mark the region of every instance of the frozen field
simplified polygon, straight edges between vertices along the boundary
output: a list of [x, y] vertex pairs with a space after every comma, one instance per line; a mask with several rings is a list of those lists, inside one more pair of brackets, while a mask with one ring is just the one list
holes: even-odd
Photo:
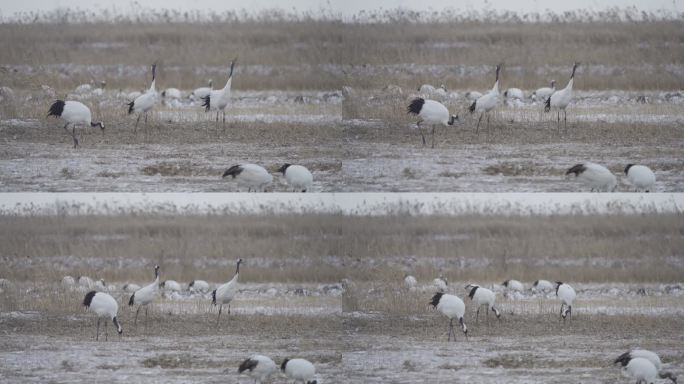
[[[331, 214], [158, 215], [139, 211], [133, 214], [0, 216], [0, 258], [2, 262], [0, 296], [0, 380], [9, 383], [41, 382], [214, 383], [247, 383], [252, 381], [235, 373], [240, 362], [252, 353], [264, 353], [279, 362], [286, 357], [303, 356], [316, 364], [319, 382], [408, 383], [628, 383], [610, 361], [629, 348], [640, 347], [657, 350], [669, 370], [681, 376], [684, 370], [681, 341], [684, 336], [684, 266], [682, 221], [678, 213], [628, 215], [450, 216], [362, 216]], [[503, 320], [482, 317], [476, 322], [472, 303], [466, 299], [468, 342], [459, 332], [457, 342], [446, 343], [447, 319], [426, 305], [435, 290], [431, 280], [442, 273], [449, 281], [448, 292], [465, 298], [464, 285], [474, 281], [495, 290]], [[111, 333], [109, 341], [94, 342], [95, 320], [80, 304], [88, 288], [61, 284], [64, 275], [102, 278], [120, 305], [119, 318], [125, 332], [120, 340]], [[130, 294], [122, 291], [124, 283], [148, 284], [154, 263], [161, 265], [161, 280], [173, 279], [182, 284], [182, 292], [167, 292], [152, 305], [147, 328], [142, 313], [137, 327], [133, 326], [134, 310], [125, 305]], [[229, 318], [224, 307], [220, 329], [215, 329], [216, 312], [208, 293], [186, 291], [188, 281], [205, 278], [211, 287], [232, 277], [237, 256], [246, 259], [240, 270], [241, 285]], [[528, 289], [533, 281], [542, 278], [572, 283], [578, 294], [571, 321], [558, 320], [559, 303], [553, 292], [541, 293]], [[527, 288], [518, 294], [505, 291], [500, 282], [510, 278], [520, 279]], [[417, 289], [408, 292], [401, 283], [405, 273], [413, 273], [418, 279]], [[286, 382], [280, 375], [273, 382]]]
[[[582, 186], [564, 176], [566, 169], [579, 162], [592, 161], [604, 164], [619, 177], [619, 191], [630, 191], [630, 186], [622, 179], [624, 167], [629, 163], [646, 164], [657, 173], [657, 192], [680, 192], [684, 183], [684, 163], [681, 158], [681, 148], [684, 141], [684, 99], [679, 92], [627, 92], [623, 91], [577, 92], [576, 103], [570, 107], [568, 129], [557, 131], [553, 116], [540, 114], [540, 105], [529, 100], [501, 107], [493, 118], [491, 128], [474, 135], [476, 119], [464, 112], [468, 104], [460, 90], [443, 102], [463, 118], [455, 127], [437, 129], [435, 150], [423, 147], [414, 123], [406, 117], [405, 108], [412, 95], [382, 97], [382, 91], [353, 93], [345, 99], [340, 91], [325, 92], [234, 92], [234, 104], [228, 109], [226, 129], [219, 125], [194, 102], [187, 100], [158, 108], [152, 115], [148, 128], [140, 127], [136, 136], [133, 132], [134, 118], [125, 114], [125, 101], [114, 91], [103, 96], [73, 95], [94, 107], [94, 115], [106, 122], [105, 134], [90, 129], [81, 131], [81, 147], [72, 149], [71, 138], [61, 128], [61, 121], [43, 118], [53, 98], [35, 94], [29, 101], [31, 108], [19, 110], [32, 118], [0, 119], [0, 138], [5, 144], [0, 151], [0, 191], [93, 192], [234, 192], [238, 186], [220, 178], [224, 170], [236, 163], [255, 162], [274, 172], [285, 162], [303, 164], [313, 171], [315, 192], [571, 192], [584, 190]], [[287, 186], [277, 176], [270, 191], [287, 191]], [[637, 97], [645, 95], [648, 104], [636, 103]]]

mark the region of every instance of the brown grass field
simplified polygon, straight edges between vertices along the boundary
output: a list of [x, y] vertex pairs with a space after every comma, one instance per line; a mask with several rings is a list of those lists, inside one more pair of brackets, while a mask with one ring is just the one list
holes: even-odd
[[72, 89], [78, 84], [106, 79], [111, 89], [138, 89], [145, 78], [145, 68], [155, 60], [160, 62], [158, 85], [190, 89], [203, 85], [209, 77], [221, 83], [231, 59], [239, 55], [238, 75], [232, 85], [237, 89], [339, 89], [344, 85], [374, 89], [393, 83], [412, 90], [423, 83], [444, 84], [451, 88], [483, 88], [482, 75], [499, 62], [505, 62], [504, 84], [532, 90], [544, 85], [552, 78], [566, 80], [572, 61], [583, 61], [576, 84], [578, 89], [677, 90], [681, 88], [684, 29], [681, 21], [667, 21], [624, 23], [589, 22], [535, 23], [499, 23], [495, 22], [346, 24], [333, 21], [261, 22], [226, 23], [155, 23], [89, 24], [40, 23], [0, 25], [0, 45], [2, 49], [0, 83], [16, 88], [29, 88], [47, 84], [60, 91]]

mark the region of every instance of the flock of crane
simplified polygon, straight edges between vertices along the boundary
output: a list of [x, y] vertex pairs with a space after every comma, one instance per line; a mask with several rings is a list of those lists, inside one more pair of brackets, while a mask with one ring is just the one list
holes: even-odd
[[[613, 364], [620, 364], [629, 375], [635, 379], [637, 384], [652, 384], [656, 378], [669, 379], [676, 384], [677, 380], [675, 375], [662, 369], [662, 362], [656, 353], [641, 349], [635, 349], [624, 353], [615, 360]], [[468, 330], [465, 320], [465, 302], [457, 295], [445, 293], [448, 287], [448, 283], [444, 277], [440, 276], [432, 282], [438, 290], [428, 304], [448, 318], [449, 322], [447, 341], [456, 340], [456, 334], [454, 328], [454, 319], [458, 322], [467, 341], [468, 335]], [[547, 280], [538, 280], [533, 283], [532, 289], [544, 292], [555, 289], [555, 294], [561, 301], [560, 316], [564, 321], [568, 316], [572, 317], [572, 305], [577, 295], [573, 287], [566, 283], [558, 281], [554, 284]], [[468, 296], [476, 307], [476, 322], [478, 321], [480, 309], [484, 306], [487, 317], [491, 310], [500, 321], [501, 313], [495, 304], [496, 296], [494, 291], [475, 284], [469, 284], [464, 287]], [[507, 280], [501, 284], [511, 291], [524, 291], [524, 285], [518, 280]], [[418, 280], [413, 276], [407, 274], [404, 278], [404, 286], [410, 290], [415, 290]]]
[[[432, 146], [435, 147], [435, 130], [438, 125], [451, 126], [459, 120], [459, 115], [451, 115], [445, 105], [436, 100], [417, 97], [411, 101], [408, 107], [408, 113], [418, 117], [417, 125], [421, 134], [423, 145], [427, 145], [422, 125], [431, 126]], [[78, 124], [99, 127], [104, 133], [105, 125], [102, 121], [94, 122], [89, 108], [79, 101], [67, 100], [57, 100], [50, 107], [48, 115], [61, 118], [66, 121], [64, 128], [72, 136], [75, 148], [79, 144], [75, 129]], [[566, 175], [575, 175], [577, 179], [592, 191], [609, 192], [616, 191], [618, 184], [615, 175], [604, 166], [590, 162], [575, 165], [567, 170]], [[272, 175], [263, 167], [256, 164], [247, 163], [235, 165], [226, 170], [222, 177], [229, 176], [237, 181], [238, 189], [258, 192], [268, 190], [273, 180]], [[580, 63], [574, 63], [566, 88], [555, 90], [555, 81], [551, 81], [551, 87], [540, 88], [533, 92], [533, 97], [544, 101], [545, 111], [557, 110], [559, 127], [562, 112], [564, 121], [567, 126], [567, 116], [566, 109], [572, 100], [575, 72]], [[231, 62], [228, 78], [223, 88], [201, 87], [193, 91], [193, 96], [200, 98], [206, 111], [216, 111], [216, 123], [221, 113], [225, 124], [225, 110], [229, 103], [231, 92], [231, 87], [236, 58]], [[471, 113], [480, 113], [475, 131], [478, 132], [481, 121], [486, 115], [489, 128], [490, 112], [497, 107], [500, 93], [499, 88], [501, 65], [497, 65], [495, 81], [491, 90], [484, 94], [470, 92], [465, 96], [473, 102], [468, 108]], [[147, 122], [147, 113], [157, 104], [158, 96], [155, 85], [156, 81], [156, 63], [151, 66], [152, 80], [147, 92], [130, 95], [133, 99], [128, 105], [128, 114], [137, 114], [134, 132], [142, 118]], [[637, 192], [648, 192], [654, 189], [655, 181], [655, 174], [648, 166], [629, 163], [624, 169], [626, 180]], [[309, 170], [300, 165], [285, 164], [278, 170], [285, 178], [292, 191], [306, 192], [313, 185], [313, 176]], [[439, 95], [440, 91], [445, 92], [444, 88], [436, 88], [429, 85], [422, 85], [418, 91], [425, 94]], [[517, 88], [509, 88], [504, 93], [504, 97], [523, 97], [523, 92]], [[163, 92], [171, 94], [180, 93], [176, 88], [170, 88]], [[70, 124], [73, 131], [67, 130]]]
[[[69, 286], [77, 284], [88, 287], [94, 287], [98, 289], [90, 291], [86, 294], [82, 303], [87, 310], [95, 314], [97, 318], [96, 333], [96, 340], [99, 340], [100, 328], [100, 321], [105, 318], [104, 327], [105, 340], [108, 340], [107, 326], [108, 320], [112, 321], [120, 338], [124, 331], [118, 320], [119, 306], [115, 298], [105, 291], [109, 290], [102, 280], [94, 281], [87, 277], [81, 277], [77, 280], [70, 276], [65, 276], [62, 280], [62, 284]], [[160, 295], [161, 289], [166, 288], [173, 290], [180, 290], [180, 285], [172, 280], [160, 281], [160, 266], [154, 266], [155, 280], [151, 283], [142, 287], [132, 284], [127, 284], [123, 287], [124, 291], [132, 291], [127, 305], [136, 308], [134, 326], [138, 325], [137, 320], [141, 308], [145, 307], [145, 325], [147, 324], [148, 314], [148, 308]], [[256, 383], [260, 383], [276, 372], [277, 368], [275, 362], [267, 356], [255, 354], [243, 361], [238, 368], [238, 372], [252, 377]], [[240, 268], [243, 261], [240, 257], [237, 261], [235, 274], [231, 280], [218, 286], [211, 292], [212, 304], [219, 307], [216, 327], [219, 328], [223, 305], [228, 305], [228, 315], [230, 315], [230, 304], [238, 292], [238, 284]], [[310, 362], [302, 358], [286, 359], [282, 361], [280, 368], [285, 375], [292, 380], [306, 384], [316, 384], [315, 375], [315, 366]], [[204, 280], [194, 280], [188, 285], [188, 289], [195, 289], [200, 292], [208, 290], [210, 285]]]
[[[98, 288], [87, 293], [82, 304], [97, 316], [96, 340], [99, 340], [101, 318], [105, 318], [104, 334], [107, 341], [107, 319], [112, 321], [120, 337], [124, 331], [118, 320], [119, 307], [115, 298], [105, 291], [110, 290], [102, 280], [94, 281], [86, 277], [80, 277], [78, 281], [66, 275], [61, 282], [66, 285], [79, 284], [83, 286]], [[664, 371], [659, 357], [654, 352], [638, 349], [634, 349], [619, 356], [613, 363], [620, 364], [639, 383], [652, 383], [656, 378], [669, 379], [676, 383], [677, 377], [670, 372]], [[449, 320], [448, 335], [447, 341], [457, 340], [453, 321], [457, 321], [467, 341], [468, 328], [465, 322], [466, 305], [460, 297], [452, 293], [446, 293], [449, 288], [447, 280], [441, 275], [432, 282], [437, 291], [428, 303]], [[123, 289], [132, 293], [128, 301], [128, 305], [136, 308], [134, 327], [141, 308], [145, 307], [145, 326], [147, 322], [147, 307], [158, 298], [162, 289], [181, 290], [180, 284], [172, 280], [160, 281], [160, 267], [154, 266], [155, 278], [153, 282], [142, 287], [128, 283]], [[572, 318], [572, 308], [577, 295], [575, 289], [567, 283], [544, 280], [536, 280], [531, 289], [538, 292], [554, 292], [561, 302], [559, 317], [565, 321], [568, 317]], [[502, 314], [496, 303], [496, 293], [492, 290], [476, 284], [467, 284], [465, 288], [466, 293], [476, 308], [475, 322], [478, 322], [480, 309], [485, 306], [485, 315], [488, 320], [490, 310], [500, 321]], [[238, 287], [240, 265], [244, 262], [241, 258], [237, 260], [235, 273], [231, 280], [216, 287], [211, 293], [211, 304], [219, 307], [216, 325], [218, 329], [223, 306], [228, 304], [228, 313], [230, 317], [230, 304], [239, 292]], [[275, 362], [267, 356], [255, 354], [241, 363], [237, 372], [247, 374], [258, 384], [278, 371]], [[284, 359], [279, 367], [285, 375], [296, 382], [315, 384], [315, 366], [305, 359], [295, 359]], [[507, 280], [501, 284], [510, 292], [522, 292], [525, 288], [524, 284], [516, 280]], [[407, 290], [416, 291], [418, 281], [414, 276], [406, 274], [402, 282]], [[200, 292], [208, 292], [209, 284], [202, 280], [194, 280], [188, 285], [188, 289], [195, 289]]]

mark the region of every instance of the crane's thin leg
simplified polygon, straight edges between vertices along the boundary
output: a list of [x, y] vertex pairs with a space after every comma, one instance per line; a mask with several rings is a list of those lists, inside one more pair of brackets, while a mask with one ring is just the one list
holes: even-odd
[[145, 120], [144, 118], [145, 127], [147, 127], [147, 116], [148, 118], [147, 114], [148, 115], [146, 111], [144, 114]]
[[489, 325], [489, 316], [488, 318], [489, 314], [489, 310], [486, 310], [486, 317], [487, 325]]
[[105, 341], [108, 341], [108, 337], [107, 324], [109, 322], [105, 321], [104, 325], [105, 331]]
[[567, 112], [564, 108], [564, 128], [567, 132]]
[[560, 311], [560, 313], [559, 322], [562, 317], [564, 306], [566, 304], [562, 303], [561, 306]]
[[479, 308], [478, 306], [476, 313], [476, 324], [478, 323], [479, 315], [480, 306]]
[[96, 341], [100, 340], [99, 339], [99, 331], [100, 319], [98, 316], [97, 320], [96, 337]]
[[145, 306], [145, 320], [144, 325], [146, 330], [148, 318], [148, 308], [149, 307]]
[[[448, 341], [451, 341], [451, 337], [453, 330], [453, 319], [450, 319], [449, 326], [448, 337]], [[455, 335], [454, 338], [455, 340]]]
[[483, 114], [481, 114], [478, 120], [477, 126], [476, 129], [476, 135], [478, 134], [479, 130], [479, 126], [483, 116]]
[[138, 114], [138, 117], [137, 117], [134, 129], [134, 134], [137, 134], [137, 127], [139, 123], [140, 117], [141, 119], [141, 114]]
[[76, 148], [79, 144], [78, 145], [78, 140], [75, 133], [75, 125], [73, 125], [72, 128], [72, 135], [74, 142], [74, 148]]
[[487, 114], [487, 131], [489, 134], [490, 130], [489, 126], [490, 122], [490, 116], [488, 112]]
[[136, 311], [134, 322], [134, 326], [137, 326], [137, 319], [139, 312], [141, 308], [141, 306], [139, 305]]
[[426, 141], [422, 128], [421, 124], [423, 120], [419, 120], [416, 124], [418, 128], [421, 135], [422, 139], [423, 146], [426, 146]]
[[74, 146], [75, 148], [78, 144], [78, 141], [74, 133], [69, 132], [69, 130], [67, 128], [69, 124], [68, 122], [64, 127], [64, 129], [68, 134], [72, 135], [72, 137], [74, 141]]
[[222, 310], [222, 303], [219, 307], [219, 311], [217, 319], [216, 327], [218, 328], [219, 327], [219, 323]]
[[228, 315], [230, 315], [231, 311], [231, 305], [229, 302], [228, 307]]
[[432, 135], [432, 143], [431, 148], [433, 148], [434, 150], [435, 144], [435, 130], [436, 126], [434, 124], [432, 127], [431, 137]]

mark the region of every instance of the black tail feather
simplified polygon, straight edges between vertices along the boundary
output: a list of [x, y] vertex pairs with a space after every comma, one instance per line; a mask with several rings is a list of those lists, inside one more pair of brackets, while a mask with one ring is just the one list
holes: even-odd
[[65, 103], [65, 101], [61, 100], [57, 100], [50, 106], [49, 111], [47, 117], [52, 116], [61, 117], [62, 114], [64, 109]]
[[549, 97], [546, 101], [544, 109], [545, 112], [549, 112], [551, 108], [551, 97]]
[[216, 290], [213, 290], [212, 293], [212, 305], [216, 306]]
[[566, 175], [573, 173], [577, 176], [578, 176], [585, 171], [586, 171], [587, 168], [582, 164], [577, 164], [569, 169], [566, 173]]
[[476, 101], [475, 101], [470, 105], [469, 110], [471, 113], [475, 112], [476, 106]]
[[410, 104], [407, 109], [407, 113], [417, 115], [420, 113], [425, 102], [425, 99], [421, 98], [415, 98]]
[[97, 292], [95, 291], [91, 291], [87, 293], [84, 299], [83, 304], [85, 307], [89, 307], [91, 304], [93, 298]]
[[128, 305], [131, 306], [135, 305], [134, 304], [135, 299], [134, 301], [135, 292], [134, 294], [132, 294], [129, 300], [129, 301]]
[[205, 111], [209, 111], [210, 109], [210, 104], [211, 106], [210, 99], [210, 95], [206, 95], [208, 96], [202, 97], [203, 102], [202, 105], [204, 108], [205, 106]]
[[222, 177], [224, 178], [227, 176], [232, 176], [232, 178], [234, 178], [240, 174], [243, 170], [243, 168], [239, 165], [234, 165], [225, 171]]
[[134, 110], [134, 101], [130, 101], [132, 102], [128, 103], [129, 108], [128, 110], [128, 114], [132, 114]]
[[440, 292], [436, 292], [438, 293], [435, 293], [431, 300], [429, 304], [434, 307], [436, 308], [440, 301], [444, 293]]

